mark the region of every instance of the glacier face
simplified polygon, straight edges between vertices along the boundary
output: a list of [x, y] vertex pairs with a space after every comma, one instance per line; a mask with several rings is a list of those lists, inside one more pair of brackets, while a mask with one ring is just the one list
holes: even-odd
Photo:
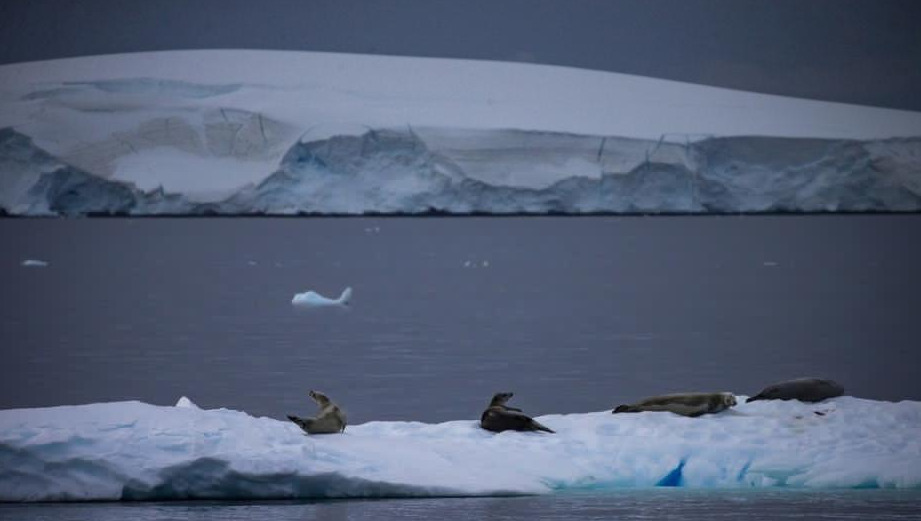
[[921, 113], [785, 98], [604, 72], [508, 63], [271, 51], [178, 51], [90, 57], [0, 66], [0, 211], [15, 215], [178, 214], [547, 213], [885, 211], [918, 211], [921, 191]]
[[[433, 212], [454, 214], [565, 213], [695, 213], [921, 211], [921, 138], [898, 138], [870, 141], [764, 137], [722, 137], [649, 140], [514, 130], [415, 129], [408, 127], [372, 129], [293, 143], [283, 155], [276, 170], [256, 184], [248, 184], [216, 200], [205, 200], [158, 187], [140, 187], [126, 179], [100, 177], [49, 154], [25, 135], [9, 128], [0, 131], [0, 205], [6, 212], [19, 215], [155, 214], [419, 214]], [[242, 113], [235, 132], [259, 132], [258, 117]], [[235, 150], [217, 138], [207, 146], [232, 156]]]
[[783, 401], [743, 403], [724, 413], [691, 419], [660, 411], [617, 416], [604, 412], [542, 416], [538, 419], [558, 434], [505, 432], [497, 435], [480, 429], [474, 419], [433, 424], [414, 422], [374, 422], [351, 426], [341, 435], [307, 436], [292, 423], [224, 409], [201, 410], [185, 397], [173, 408], [129, 402], [0, 411], [0, 501], [40, 501], [462, 496], [553, 493], [557, 491], [672, 486], [696, 488], [921, 488], [921, 402], [895, 403], [840, 397], [817, 404]]

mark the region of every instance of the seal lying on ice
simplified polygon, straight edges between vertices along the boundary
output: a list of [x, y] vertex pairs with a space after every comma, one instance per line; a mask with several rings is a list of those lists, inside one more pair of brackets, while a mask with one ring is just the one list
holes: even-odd
[[334, 403], [324, 394], [318, 391], [311, 390], [308, 394], [317, 404], [320, 408], [320, 412], [316, 417], [310, 418], [302, 418], [288, 414], [287, 418], [296, 424], [309, 434], [328, 434], [344, 432], [346, 425], [346, 417], [339, 407]]
[[648, 411], [665, 411], [689, 417], [695, 417], [705, 414], [720, 412], [738, 404], [733, 394], [728, 392], [718, 392], [716, 393], [679, 393], [650, 397], [633, 404], [625, 404], [617, 406], [611, 413], [639, 412]]
[[768, 386], [756, 395], [747, 399], [746, 403], [759, 400], [789, 400], [794, 399], [804, 402], [815, 403], [830, 398], [844, 395], [844, 387], [832, 380], [815, 378], [801, 378], [776, 383]]
[[555, 432], [530, 417], [522, 413], [520, 409], [506, 406], [506, 402], [514, 395], [510, 391], [508, 393], [498, 393], [494, 395], [488, 407], [483, 413], [481, 417], [480, 425], [483, 429], [495, 432], [500, 432], [508, 430], [523, 431], [541, 431], [551, 433]]

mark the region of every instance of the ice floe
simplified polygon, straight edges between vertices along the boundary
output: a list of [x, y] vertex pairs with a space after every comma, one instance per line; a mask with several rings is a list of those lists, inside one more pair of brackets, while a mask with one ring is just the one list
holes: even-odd
[[225, 409], [203, 410], [192, 407], [165, 407], [136, 402], [124, 402], [0, 411], [0, 501], [34, 501], [217, 498], [224, 499], [430, 496], [455, 495], [541, 494], [569, 490], [600, 490], [631, 487], [678, 486], [702, 488], [784, 487], [799, 488], [921, 488], [921, 402], [907, 401], [896, 403], [841, 397], [816, 404], [783, 401], [743, 403], [723, 413], [690, 419], [661, 411], [616, 416], [609, 412], [543, 415], [537, 419], [558, 433], [553, 435], [511, 432], [495, 434], [480, 429], [475, 418], [428, 425], [417, 422], [376, 421], [350, 427], [343, 435], [307, 436], [293, 423]]

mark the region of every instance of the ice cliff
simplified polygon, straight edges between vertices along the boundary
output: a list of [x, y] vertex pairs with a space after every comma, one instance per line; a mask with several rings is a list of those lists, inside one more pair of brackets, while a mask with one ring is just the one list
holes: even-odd
[[0, 66], [0, 211], [15, 215], [182, 214], [543, 213], [921, 211], [921, 114], [755, 94], [603, 72], [522, 64], [268, 51], [179, 51], [81, 58]]
[[[461, 139], [478, 141], [484, 148], [457, 150], [457, 144], [437, 129], [373, 129], [359, 135], [342, 135], [316, 141], [296, 142], [284, 155], [277, 170], [257, 184], [244, 186], [222, 200], [202, 202], [158, 188], [144, 191], [132, 183], [100, 177], [64, 163], [37, 147], [29, 138], [11, 129], [0, 129], [0, 203], [7, 213], [27, 215], [154, 214], [352, 214], [375, 213], [414, 214], [431, 212], [504, 214], [513, 213], [675, 213], [921, 211], [921, 138], [862, 141], [755, 137], [709, 138], [683, 144], [517, 131], [465, 131]], [[543, 171], [550, 183], [496, 184], [489, 177], [523, 177], [527, 171]], [[442, 150], [433, 150], [424, 137], [426, 132], [435, 136]], [[539, 144], [523, 146], [530, 139]]]

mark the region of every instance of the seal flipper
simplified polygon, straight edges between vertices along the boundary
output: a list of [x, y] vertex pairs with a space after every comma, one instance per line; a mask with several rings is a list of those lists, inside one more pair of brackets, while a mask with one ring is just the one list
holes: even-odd
[[623, 404], [616, 407], [612, 412], [612, 414], [623, 413], [632, 413], [639, 412], [634, 406]]
[[758, 395], [751, 397], [750, 397], [746, 399], [746, 403], [749, 403], [755, 401], [761, 400], [765, 400], [767, 398], [762, 395], [764, 394], [758, 394]]
[[556, 432], [543, 425], [535, 420], [532, 419], [532, 425], [531, 425], [534, 430], [547, 432], [550, 433], [554, 433]]
[[307, 433], [309, 433], [308, 429], [309, 429], [313, 422], [313, 419], [305, 419], [295, 416], [291, 415], [287, 415], [287, 418], [298, 426]]

